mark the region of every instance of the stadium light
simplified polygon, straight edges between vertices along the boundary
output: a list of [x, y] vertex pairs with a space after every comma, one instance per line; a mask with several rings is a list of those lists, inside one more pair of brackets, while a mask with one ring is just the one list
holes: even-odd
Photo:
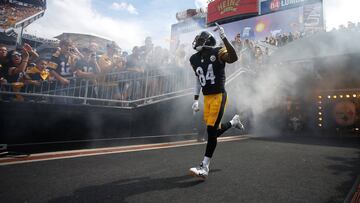
[[335, 99], [338, 97], [335, 95], [332, 97]]
[[322, 121], [323, 120], [322, 117], [319, 117], [319, 121]]
[[331, 96], [329, 95], [326, 97], [329, 99], [331, 99]]
[[318, 96], [319, 99], [322, 99], [322, 96]]
[[343, 98], [343, 95], [340, 95], [340, 98]]
[[350, 98], [350, 95], [346, 95], [346, 98]]
[[355, 94], [353, 94], [353, 97], [356, 98], [358, 96]]
[[320, 123], [317, 125], [320, 127], [322, 127], [322, 124]]
[[322, 112], [317, 113], [321, 116], [322, 114]]

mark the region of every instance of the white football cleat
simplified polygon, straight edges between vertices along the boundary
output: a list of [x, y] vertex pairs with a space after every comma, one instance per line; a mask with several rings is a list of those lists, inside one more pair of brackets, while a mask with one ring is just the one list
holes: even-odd
[[239, 115], [235, 115], [232, 119], [231, 122], [233, 127], [237, 128], [241, 130], [244, 130], [244, 127], [240, 119], [240, 116]]
[[189, 172], [191, 173], [189, 174], [195, 177], [199, 177], [203, 179], [207, 179], [205, 178], [207, 177], [209, 172], [209, 168], [208, 166], [204, 166], [201, 162], [199, 166], [190, 168]]

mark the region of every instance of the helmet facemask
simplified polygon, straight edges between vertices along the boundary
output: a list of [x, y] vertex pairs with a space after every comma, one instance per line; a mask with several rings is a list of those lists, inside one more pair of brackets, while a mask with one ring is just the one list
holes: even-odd
[[204, 31], [202, 32], [196, 36], [192, 44], [194, 49], [198, 51], [200, 51], [204, 48], [211, 48], [215, 46], [216, 45], [216, 41], [212, 34], [206, 31]]

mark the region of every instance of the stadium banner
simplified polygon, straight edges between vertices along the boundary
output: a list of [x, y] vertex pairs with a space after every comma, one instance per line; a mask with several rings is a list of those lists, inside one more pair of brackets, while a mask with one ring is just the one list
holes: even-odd
[[208, 23], [212, 23], [222, 19], [234, 16], [250, 14], [258, 14], [258, 0], [216, 0], [208, 4]]
[[228, 37], [231, 41], [236, 35], [236, 34], [240, 33], [242, 39], [260, 40], [264, 40], [266, 37], [275, 36], [279, 34], [293, 32], [301, 32], [304, 28], [302, 17], [302, 9], [297, 8], [291, 9], [280, 12], [273, 13], [266, 15], [256, 17], [239, 21], [226, 24], [222, 25], [226, 31]]
[[305, 5], [310, 4], [321, 2], [322, 4], [322, 0], [261, 0], [260, 5], [261, 5], [260, 8], [261, 9], [260, 13], [261, 15], [270, 13], [284, 10], [293, 8], [300, 7]]
[[317, 4], [305, 5], [303, 8], [304, 29], [304, 32], [307, 33], [315, 32], [320, 30], [324, 30], [323, 13], [322, 4], [320, 3], [315, 3]]
[[[270, 14], [233, 22], [220, 25], [224, 27], [227, 37], [231, 41], [233, 41], [236, 35], [240, 33], [242, 39], [263, 40], [267, 37], [274, 36], [274, 37], [280, 34], [292, 32], [293, 33], [298, 32], [302, 32], [304, 28], [303, 19], [303, 10], [299, 8], [294, 8], [296, 9], [291, 9], [280, 12], [272, 13]], [[196, 35], [200, 33], [201, 31], [206, 30], [210, 32], [214, 35], [217, 40], [218, 44], [222, 41], [221, 40], [218, 33], [214, 31], [215, 27], [207, 27], [207, 28], [196, 30], [189, 32], [184, 32], [173, 35], [172, 42], [172, 46], [173, 50], [181, 44], [185, 46], [187, 53], [192, 53], [196, 52], [192, 49], [192, 43]]]

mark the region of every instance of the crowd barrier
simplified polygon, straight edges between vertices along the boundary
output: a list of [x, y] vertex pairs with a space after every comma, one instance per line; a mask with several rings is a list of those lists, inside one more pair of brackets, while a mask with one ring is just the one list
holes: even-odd
[[143, 72], [129, 71], [105, 74], [98, 74], [95, 78], [87, 79], [75, 77], [69, 78], [70, 84], [66, 85], [61, 84], [58, 80], [54, 80], [38, 81], [38, 84], [29, 84], [25, 81], [5, 84], [0, 85], [1, 100], [33, 102], [76, 104], [115, 105], [117, 106], [126, 107], [139, 105], [188, 91], [193, 87], [194, 77], [189, 76], [194, 74], [191, 69], [189, 70], [177, 68], [149, 70]]
[[[107, 106], [132, 107], [144, 105], [161, 100], [187, 94], [193, 93], [193, 88], [196, 79], [192, 68], [176, 68], [158, 69], [142, 71], [126, 71], [104, 74], [99, 74], [94, 78], [87, 79], [75, 77], [69, 78], [70, 84], [66, 85], [61, 84], [59, 81], [50, 79], [45, 81], [40, 81], [36, 84], [30, 84], [26, 81], [4, 84], [0, 85], [0, 99], [4, 101], [16, 101], [29, 102], [50, 103], [73, 104], [83, 104]], [[226, 73], [229, 78], [236, 73], [237, 65], [231, 65], [226, 68]]]

